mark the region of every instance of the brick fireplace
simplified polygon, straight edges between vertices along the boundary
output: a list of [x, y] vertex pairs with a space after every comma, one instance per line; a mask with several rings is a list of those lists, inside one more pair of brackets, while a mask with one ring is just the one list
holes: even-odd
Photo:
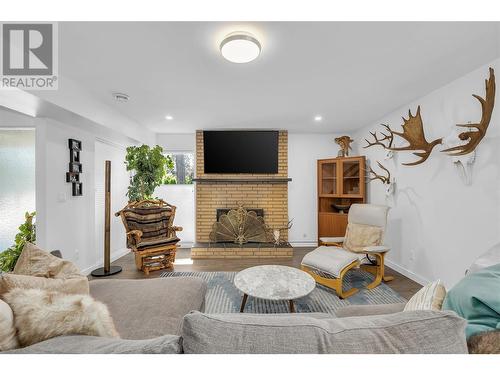
[[[280, 131], [278, 138], [278, 174], [204, 174], [203, 131], [196, 131], [196, 176], [195, 180], [196, 200], [196, 243], [192, 250], [192, 258], [217, 257], [286, 257], [291, 256], [291, 248], [282, 248], [269, 245], [252, 246], [249, 244], [238, 249], [238, 245], [226, 244], [219, 249], [207, 245], [212, 226], [217, 219], [217, 209], [228, 209], [237, 208], [241, 202], [245, 208], [262, 209], [264, 219], [267, 225], [273, 228], [286, 227], [288, 220], [288, 131]], [[289, 237], [285, 230], [282, 235], [285, 240]]]

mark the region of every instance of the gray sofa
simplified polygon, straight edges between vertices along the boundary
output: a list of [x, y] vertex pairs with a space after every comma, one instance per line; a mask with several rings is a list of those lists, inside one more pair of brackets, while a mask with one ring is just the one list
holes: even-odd
[[61, 336], [24, 348], [8, 352], [13, 354], [58, 353], [165, 353], [173, 354], [188, 353], [468, 353], [464, 331], [466, 322], [451, 312], [420, 311], [416, 312], [402, 312], [404, 304], [349, 306], [339, 309], [336, 318], [326, 314], [203, 314], [206, 283], [198, 278], [180, 277], [140, 280], [91, 280], [90, 287], [92, 296], [108, 305], [121, 339], [114, 339], [85, 336]]

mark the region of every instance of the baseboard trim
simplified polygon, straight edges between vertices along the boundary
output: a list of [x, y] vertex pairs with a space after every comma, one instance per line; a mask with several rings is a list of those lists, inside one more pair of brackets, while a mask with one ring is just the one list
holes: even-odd
[[398, 272], [423, 286], [429, 284], [431, 281], [426, 278], [411, 271], [399, 265], [388, 259], [385, 259], [385, 264], [392, 269]]
[[293, 241], [295, 242], [291, 242], [289, 243], [293, 246], [291, 247], [317, 247], [317, 242], [315, 241], [307, 241], [303, 242], [297, 241], [298, 242]]
[[[112, 262], [122, 257], [131, 251], [127, 248], [123, 248], [123, 249], [116, 250], [111, 254], [110, 258], [111, 262]], [[95, 269], [103, 266], [103, 262], [99, 262], [91, 266], [86, 268], [82, 270], [81, 269], [81, 274], [88, 275]]]

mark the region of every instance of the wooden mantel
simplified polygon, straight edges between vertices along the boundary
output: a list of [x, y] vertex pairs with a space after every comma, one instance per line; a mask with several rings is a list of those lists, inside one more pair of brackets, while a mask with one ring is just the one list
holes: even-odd
[[258, 183], [262, 183], [281, 184], [289, 182], [293, 180], [291, 178], [271, 177], [267, 178], [259, 177], [235, 178], [234, 177], [212, 178], [202, 177], [204, 178], [194, 178], [193, 181], [200, 183]]

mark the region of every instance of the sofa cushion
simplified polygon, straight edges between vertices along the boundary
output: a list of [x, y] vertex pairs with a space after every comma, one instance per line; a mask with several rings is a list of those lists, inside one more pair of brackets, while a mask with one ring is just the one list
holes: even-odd
[[319, 319], [302, 314], [267, 314], [263, 315], [241, 314], [225, 314], [211, 315], [195, 312], [185, 315], [182, 330], [184, 353], [218, 353], [222, 354], [237, 353], [290, 353], [363, 353], [367, 354], [388, 353], [467, 353], [467, 346], [464, 333], [465, 321], [454, 313], [430, 311], [413, 311], [393, 314], [362, 317]]
[[206, 282], [199, 278], [189, 277], [171, 277], [164, 278], [137, 280], [121, 280], [117, 279], [101, 280], [91, 280], [90, 285], [90, 292], [93, 297], [107, 305], [115, 323], [117, 330], [122, 338], [129, 339], [143, 339], [157, 337], [163, 335], [179, 335], [183, 316], [192, 310], [202, 310], [206, 291]]
[[4, 352], [6, 354], [180, 354], [182, 351], [181, 340], [180, 336], [168, 335], [146, 340], [131, 340], [107, 338], [101, 337], [73, 335], [75, 336], [61, 336], [44, 341], [25, 348]]

